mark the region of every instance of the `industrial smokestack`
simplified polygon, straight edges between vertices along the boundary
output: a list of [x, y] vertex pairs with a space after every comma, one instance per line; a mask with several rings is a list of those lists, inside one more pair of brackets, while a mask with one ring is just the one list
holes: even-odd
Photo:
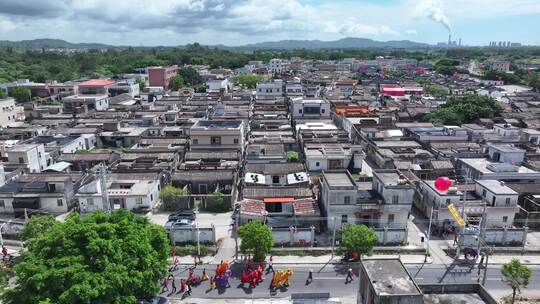
[[450, 22], [448, 18], [445, 14], [442, 7], [442, 0], [423, 0], [418, 4], [416, 8], [416, 12], [418, 16], [424, 16], [429, 18], [434, 21], [443, 25], [447, 29], [448, 33], [451, 33], [451, 26]]

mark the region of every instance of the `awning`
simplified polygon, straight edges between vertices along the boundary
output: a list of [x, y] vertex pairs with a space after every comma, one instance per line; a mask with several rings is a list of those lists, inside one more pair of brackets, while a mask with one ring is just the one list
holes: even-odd
[[271, 197], [269, 198], [264, 198], [264, 203], [281, 203], [292, 202], [294, 201], [294, 197]]

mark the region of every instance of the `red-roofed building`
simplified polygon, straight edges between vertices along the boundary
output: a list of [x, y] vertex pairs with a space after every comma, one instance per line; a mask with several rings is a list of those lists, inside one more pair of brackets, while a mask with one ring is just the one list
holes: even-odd
[[106, 79], [93, 79], [81, 83], [80, 82], [78, 86], [79, 88], [79, 94], [84, 95], [89, 95], [108, 94], [108, 87], [114, 84], [114, 81], [113, 81]]
[[149, 87], [162, 87], [166, 90], [170, 89], [169, 88], [169, 83], [171, 78], [177, 75], [178, 66], [174, 65], [175, 66], [161, 67], [149, 67], [148, 70]]
[[367, 105], [338, 105], [335, 107], [335, 111], [337, 115], [347, 117], [365, 117], [376, 116], [376, 115], [375, 111], [370, 109]]

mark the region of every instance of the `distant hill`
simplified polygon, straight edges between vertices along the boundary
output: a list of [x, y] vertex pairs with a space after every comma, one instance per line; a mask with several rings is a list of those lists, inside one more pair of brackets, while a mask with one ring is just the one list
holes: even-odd
[[394, 41], [380, 41], [364, 38], [345, 38], [333, 41], [309, 40], [286, 40], [271, 42], [264, 42], [245, 45], [244, 48], [263, 49], [281, 49], [285, 50], [296, 49], [342, 49], [365, 48], [423, 48], [430, 47], [429, 44], [414, 42], [408, 40]]
[[33, 40], [12, 41], [0, 40], [0, 47], [11, 47], [17, 50], [38, 50], [43, 48], [48, 49], [95, 49], [114, 48], [118, 47], [109, 45], [96, 43], [72, 43], [59, 39], [35, 39]]
[[[309, 40], [287, 40], [257, 43], [240, 46], [233, 46], [215, 45], [215, 47], [232, 50], [243, 50], [266, 49], [284, 50], [305, 49], [344, 49], [367, 48], [423, 48], [430, 47], [431, 45], [407, 40], [395, 41], [380, 41], [364, 38], [345, 38], [333, 41]], [[12, 41], [0, 40], [0, 48], [5, 47], [11, 47], [17, 50], [39, 50], [43, 48], [48, 49], [98, 49], [121, 48], [127, 48], [127, 46], [118, 46], [96, 43], [73, 43], [58, 39], [33, 39], [35, 40]], [[173, 48], [165, 46], [155, 46], [155, 48], [164, 49]], [[152, 48], [150, 47], [133, 47], [136, 48]], [[177, 46], [176, 47], [182, 48], [185, 46]]]

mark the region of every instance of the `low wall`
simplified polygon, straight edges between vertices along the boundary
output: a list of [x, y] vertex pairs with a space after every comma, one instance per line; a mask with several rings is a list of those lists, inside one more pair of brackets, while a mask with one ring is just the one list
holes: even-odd
[[288, 228], [273, 228], [272, 232], [274, 240], [274, 244], [277, 246], [292, 246], [296, 245], [301, 246], [312, 246], [315, 238], [315, 227], [307, 228], [298, 228], [290, 227]]
[[203, 244], [214, 244], [216, 241], [215, 226], [214, 228], [213, 224], [211, 228], [200, 228], [198, 229], [193, 227], [185, 228], [179, 228], [173, 229], [169, 232], [169, 236], [171, 243], [175, 244], [196, 243], [197, 241], [197, 231], [199, 232], [198, 241]]
[[490, 304], [498, 304], [498, 302], [482, 285], [478, 284], [446, 284], [418, 284], [419, 288], [421, 289], [424, 294], [478, 294], [485, 303]]
[[390, 245], [388, 246], [403, 244], [407, 243], [407, 228], [388, 228], [376, 228], [374, 229], [378, 239], [377, 245]]

